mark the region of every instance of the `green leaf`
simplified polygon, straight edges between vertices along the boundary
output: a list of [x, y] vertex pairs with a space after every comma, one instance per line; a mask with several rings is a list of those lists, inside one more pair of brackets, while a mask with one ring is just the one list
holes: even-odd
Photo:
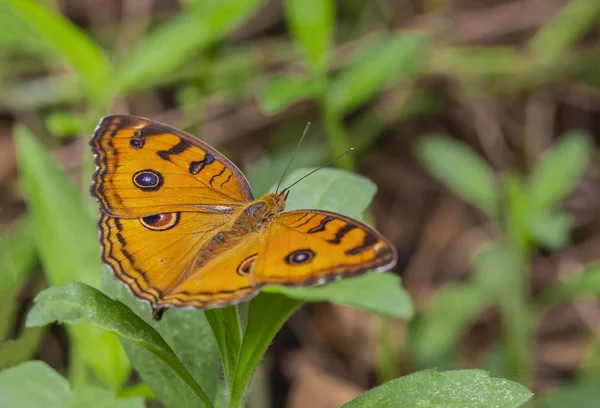
[[478, 370], [467, 370], [443, 372], [428, 370], [415, 373], [386, 383], [361, 395], [343, 406], [343, 408], [365, 408], [369, 407], [386, 408], [439, 408], [451, 407], [478, 408], [512, 408], [520, 406], [531, 398], [532, 393], [521, 385], [507, 380], [490, 377], [488, 373]]
[[236, 365], [238, 360], [242, 342], [242, 330], [237, 306], [231, 306], [226, 308], [210, 309], [204, 312], [216, 339], [219, 349], [225, 378], [229, 387], [233, 386]]
[[51, 284], [60, 284], [75, 280], [83, 282], [96, 287], [100, 287], [100, 264], [97, 233], [94, 219], [84, 210], [81, 198], [68, 176], [46, 149], [39, 144], [24, 127], [16, 127], [15, 132], [17, 157], [18, 161], [34, 232], [33, 236], [39, 251], [46, 275]]
[[[17, 157], [33, 229], [33, 237], [41, 259], [47, 279], [52, 284], [56, 285], [74, 281], [83, 282], [95, 287], [100, 287], [100, 263], [95, 219], [86, 211], [81, 197], [66, 173], [61, 168], [47, 150], [38, 144], [24, 127], [16, 127], [15, 132]], [[75, 347], [102, 380], [113, 387], [119, 387], [129, 376], [130, 368], [123, 350], [114, 336], [88, 327], [82, 326], [69, 329], [69, 333], [75, 341]]]
[[[317, 209], [334, 211], [353, 218], [360, 219], [375, 195], [377, 187], [373, 182], [366, 178], [347, 171], [331, 168], [324, 168], [297, 184], [291, 189], [286, 208], [286, 212], [298, 209]], [[315, 169], [307, 168], [301, 168], [294, 171], [285, 178], [281, 186], [288, 186]], [[270, 190], [275, 191], [275, 184]]]
[[334, 112], [344, 113], [353, 110], [375, 96], [383, 89], [393, 83], [415, 74], [427, 53], [428, 45], [424, 37], [412, 34], [395, 34], [367, 45], [339, 75], [333, 79], [328, 96], [328, 104]]
[[144, 401], [140, 398], [116, 398], [113, 392], [96, 388], [82, 388], [71, 391], [68, 383], [64, 378], [45, 363], [40, 361], [30, 361], [17, 366], [0, 372], [0, 406], [7, 407], [52, 408], [144, 408]]
[[596, 297], [600, 296], [600, 262], [594, 262], [583, 266], [584, 267], [572, 272], [567, 276], [555, 283], [544, 292], [542, 298], [549, 302], [553, 303], [567, 301], [575, 298], [590, 297]]
[[[276, 181], [277, 175], [282, 175], [292, 156], [296, 146], [289, 146], [276, 153], [265, 158], [247, 169], [246, 174], [255, 195], [260, 196], [268, 192], [274, 181]], [[297, 169], [304, 167], [313, 167], [325, 163], [329, 155], [328, 151], [326, 146], [312, 142], [303, 142], [301, 149], [298, 150], [290, 167], [289, 171], [293, 172]], [[297, 136], [300, 137], [300, 132]]]
[[37, 328], [28, 328], [22, 331], [18, 339], [12, 340], [0, 341], [0, 369], [11, 367], [28, 360], [34, 357], [38, 351], [41, 344], [45, 337], [47, 330], [44, 328], [35, 327]]
[[86, 124], [86, 120], [74, 113], [67, 111], [54, 111], [44, 117], [46, 126], [53, 135], [57, 137], [61, 137], [74, 136], [84, 129]]
[[126, 92], [145, 87], [159, 79], [178, 67], [201, 49], [219, 40], [238, 26], [267, 1], [265, 0], [206, 0], [188, 8], [178, 16], [163, 24], [132, 51], [122, 64], [115, 79], [115, 85], [118, 92]]
[[90, 98], [97, 103], [100, 104], [106, 100], [106, 82], [110, 75], [111, 67], [101, 48], [84, 32], [66, 18], [48, 10], [40, 4], [30, 0], [8, 0], [13, 12], [29, 25], [36, 35], [41, 34], [48, 43], [52, 45], [69, 64], [76, 73], [86, 89]]
[[15, 367], [4, 370], [0, 372], [0, 406], [7, 407], [24, 407], [33, 408], [64, 407], [68, 403], [70, 391], [68, 381], [42, 361], [30, 361]]
[[[138, 363], [142, 359], [148, 359], [152, 355], [159, 357], [153, 361], [163, 365], [153, 367], [158, 370], [168, 366], [177, 376], [178, 382], [165, 383], [168, 387], [173, 387], [179, 394], [183, 406], [203, 406], [212, 408], [212, 404], [209, 398], [170, 347], [155, 329], [150, 326], [139, 317], [130, 309], [122, 303], [111, 299], [98, 290], [78, 282], [73, 282], [66, 285], [51, 287], [40, 293], [35, 299], [35, 304], [29, 313], [27, 319], [27, 327], [45, 325], [57, 321], [65, 323], [78, 324], [86, 323], [115, 334], [124, 339], [127, 350], [133, 361]], [[187, 395], [194, 395], [196, 405], [184, 405]], [[160, 398], [162, 389], [154, 389], [156, 393]]]
[[538, 161], [529, 179], [529, 195], [533, 208], [541, 210], [546, 210], [556, 205], [567, 196], [582, 176], [589, 162], [590, 155], [593, 151], [593, 146], [587, 134], [580, 131], [571, 131], [558, 140]]
[[270, 115], [278, 113], [284, 110], [290, 106], [300, 101], [320, 96], [325, 89], [323, 83], [313, 78], [309, 78], [296, 75], [282, 75], [272, 79], [267, 84], [262, 87], [258, 96], [258, 104], [262, 111]]
[[130, 398], [117, 398], [113, 392], [98, 388], [84, 388], [80, 389], [75, 389], [67, 407], [70, 408], [145, 408], [144, 400], [138, 397]]
[[413, 310], [411, 299], [407, 292], [402, 288], [400, 278], [392, 273], [383, 273], [377, 274], [371, 273], [350, 279], [346, 279], [315, 287], [301, 287], [267, 286], [261, 290], [265, 292], [280, 293], [288, 297], [308, 302], [327, 301], [342, 305], [357, 307], [380, 314], [403, 319], [407, 319], [412, 316]]
[[456, 194], [468, 202], [484, 211], [491, 217], [496, 219], [498, 197], [496, 180], [492, 170], [486, 162], [466, 145], [449, 138], [433, 136], [421, 138], [418, 143], [416, 153], [421, 162], [433, 176], [442, 182]]
[[546, 393], [540, 400], [538, 406], [541, 408], [563, 408], [567, 407], [588, 408], [596, 408], [600, 399], [600, 389], [597, 378], [592, 378], [582, 381], [577, 381], [562, 385]]
[[[217, 346], [209, 324], [202, 311], [173, 308], [166, 312], [162, 319], [158, 322], [152, 319], [150, 306], [134, 297], [122, 283], [117, 281], [108, 270], [104, 268], [102, 288], [106, 294], [124, 303], [148, 324], [158, 331], [161, 336], [170, 346], [195, 380], [211, 399], [216, 395], [220, 369], [220, 364]], [[197, 398], [188, 387], [185, 387], [177, 374], [156, 356], [146, 350], [131, 346], [125, 343], [125, 347], [134, 367], [140, 374], [143, 380], [153, 389], [164, 404], [169, 407], [193, 407], [197, 402]]]
[[572, 46], [595, 25], [600, 17], [600, 3], [594, 0], [574, 0], [565, 5], [548, 23], [544, 25], [530, 41], [530, 47], [534, 55], [544, 64], [550, 64], [558, 62], [558, 58], [563, 58], [570, 54]]
[[37, 262], [37, 253], [34, 238], [33, 226], [29, 218], [25, 217], [16, 221], [2, 232], [0, 239], [0, 291], [6, 290], [14, 287], [28, 274], [32, 272]]
[[[236, 370], [234, 383], [231, 396], [231, 407], [236, 408], [243, 406], [248, 385], [256, 368], [269, 344], [279, 329], [292, 312], [302, 304], [301, 300], [291, 299], [276, 293], [261, 293], [249, 302], [247, 325], [243, 340], [242, 347]], [[331, 210], [356, 218], [360, 218], [370, 202], [376, 190], [376, 185], [367, 179], [345, 171], [325, 168], [321, 170], [292, 188], [288, 202], [287, 209], [308, 208]], [[299, 169], [290, 174], [282, 185], [286, 186], [308, 173], [311, 169]], [[348, 297], [339, 293], [336, 296], [344, 296], [347, 302]], [[377, 306], [382, 307], [383, 303]]]
[[315, 74], [321, 74], [325, 72], [327, 68], [330, 52], [335, 20], [335, 2], [332, 0], [284, 0], [284, 9], [288, 25], [295, 39], [300, 45], [302, 49], [306, 60], [309, 66]]
[[550, 213], [540, 212], [535, 212], [528, 217], [528, 230], [534, 240], [546, 248], [551, 249], [557, 249], [563, 247], [567, 242], [569, 235], [569, 230], [571, 222], [571, 218], [570, 214], [562, 212], [554, 212]]
[[491, 304], [495, 300], [483, 286], [472, 283], [450, 283], [441, 288], [429, 304], [426, 310], [411, 323], [409, 334], [411, 356], [421, 366], [426, 366], [442, 357], [456, 347], [461, 336], [467, 328], [479, 314], [483, 308]]
[[243, 341], [239, 360], [236, 369], [234, 384], [231, 390], [231, 408], [240, 408], [244, 406], [248, 386], [256, 368], [272, 339], [287, 319], [303, 302], [275, 294], [261, 293], [249, 302], [248, 315], [248, 321]]

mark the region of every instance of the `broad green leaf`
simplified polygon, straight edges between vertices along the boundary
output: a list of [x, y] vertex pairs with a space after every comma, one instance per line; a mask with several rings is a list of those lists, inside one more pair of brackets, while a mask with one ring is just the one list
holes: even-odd
[[207, 0], [189, 7], [178, 16], [163, 24], [139, 44], [123, 62], [114, 81], [118, 92], [127, 92], [144, 87], [161, 78], [190, 58], [203, 48], [220, 39], [237, 27], [267, 1], [263, 0]]
[[428, 51], [428, 43], [424, 37], [412, 34], [395, 34], [367, 45], [339, 75], [332, 80], [327, 102], [331, 109], [342, 114], [355, 109], [372, 98], [389, 85], [402, 79], [409, 78], [418, 72], [419, 66], [423, 63]]
[[421, 162], [433, 176], [442, 182], [455, 193], [466, 201], [486, 212], [490, 217], [495, 218], [497, 214], [498, 197], [496, 181], [493, 171], [485, 161], [467, 146], [450, 138], [429, 136], [421, 138], [418, 143], [416, 153]]
[[0, 291], [6, 290], [12, 288], [20, 282], [28, 274], [32, 272], [37, 260], [37, 253], [34, 238], [33, 226], [29, 218], [25, 217], [16, 221], [2, 232], [0, 239]]
[[58, 408], [65, 407], [69, 401], [70, 393], [69, 385], [66, 379], [64, 378], [45, 363], [40, 361], [30, 361], [0, 372], [0, 406], [7, 407], [48, 408]]
[[[268, 192], [273, 183], [277, 181], [282, 175], [290, 161], [296, 146], [288, 147], [266, 158], [247, 169], [246, 174], [255, 196], [260, 196]], [[327, 147], [321, 144], [307, 142], [303, 142], [302, 146], [298, 151], [288, 171], [293, 172], [297, 169], [304, 167], [313, 167], [325, 163], [329, 155]], [[302, 129], [298, 128], [298, 138], [301, 136]]]
[[[220, 371], [220, 364], [217, 346], [208, 322], [203, 312], [198, 310], [186, 310], [174, 308], [168, 310], [160, 321], [153, 320], [151, 316], [151, 310], [148, 304], [134, 297], [121, 282], [117, 281], [105, 267], [102, 286], [104, 293], [124, 303], [140, 317], [157, 331], [173, 350], [195, 380], [211, 399], [215, 398]], [[137, 347], [128, 346], [125, 342], [125, 347], [134, 367], [149, 386], [153, 389], [164, 404], [170, 407], [193, 407], [197, 400], [187, 387], [182, 387], [181, 380], [175, 372], [161, 361], [159, 357]]]
[[272, 339], [287, 319], [303, 302], [291, 299], [284, 296], [276, 294], [261, 293], [249, 302], [248, 321], [236, 370], [234, 383], [231, 392], [231, 408], [243, 408], [248, 386], [257, 367]]
[[43, 36], [47, 42], [53, 46], [63, 58], [67, 60], [72, 69], [76, 72], [87, 91], [90, 98], [97, 103], [100, 104], [106, 100], [106, 86], [111, 70], [108, 60], [99, 46], [84, 32], [66, 18], [50, 11], [40, 4], [30, 0], [7, 0], [12, 8], [14, 13], [29, 25], [35, 34]]
[[[42, 326], [57, 321], [62, 323], [79, 324], [85, 323], [115, 334], [123, 339], [130, 357], [137, 366], [142, 359], [150, 360], [150, 356], [155, 355], [157, 359], [151, 361], [157, 364], [153, 367], [164, 372], [164, 367], [169, 367], [177, 376], [178, 382], [164, 383], [170, 387], [175, 387], [180, 396], [181, 406], [203, 406], [212, 408], [212, 403], [204, 391], [191, 375], [184, 365], [171, 348], [154, 328], [150, 326], [130, 309], [122, 303], [111, 299], [98, 290], [78, 282], [73, 282], [66, 285], [49, 287], [35, 298], [35, 304], [29, 313], [27, 319], [27, 327]], [[183, 404], [189, 395], [195, 396], [194, 405]], [[154, 389], [156, 393], [160, 398], [162, 389]], [[145, 372], [140, 371], [143, 377]]]
[[528, 182], [529, 195], [533, 209], [546, 210], [556, 205], [567, 196], [582, 176], [589, 162], [590, 156], [594, 148], [587, 134], [580, 131], [571, 131], [558, 140], [537, 162]]
[[306, 60], [312, 71], [316, 74], [321, 74], [325, 72], [327, 68], [331, 46], [335, 20], [335, 2], [332, 0], [284, 0], [284, 7], [287, 23], [295, 39], [299, 44], [303, 51]]
[[528, 217], [528, 230], [534, 240], [541, 245], [549, 249], [557, 249], [565, 245], [569, 236], [569, 231], [571, 220], [570, 214], [563, 212], [553, 212], [549, 213], [543, 212], [535, 212]]
[[411, 355], [420, 366], [427, 366], [432, 362], [438, 360], [456, 347], [461, 336], [483, 309], [495, 300], [483, 286], [472, 283], [450, 283], [441, 288], [423, 313], [411, 322], [409, 342]]
[[559, 58], [563, 58], [570, 54], [572, 46], [586, 33], [595, 25], [600, 17], [600, 2], [593, 0], [575, 0], [570, 2], [546, 24], [544, 24], [537, 34], [530, 40], [530, 48], [536, 57], [544, 64], [557, 63]]
[[273, 114], [281, 112], [290, 106], [300, 101], [320, 96], [324, 90], [324, 84], [316, 79], [299, 76], [285, 75], [287, 76], [278, 76], [270, 80], [267, 84], [263, 86], [258, 95], [258, 103], [261, 109], [267, 114]]
[[68, 383], [64, 378], [45, 363], [40, 361], [30, 361], [17, 366], [0, 372], [0, 407], [54, 408], [144, 408], [144, 401], [140, 398], [117, 398], [113, 392], [97, 388], [80, 388], [72, 391]]
[[73, 390], [69, 403], [68, 402], [67, 408], [145, 408], [144, 400], [138, 397], [128, 398], [117, 398], [113, 392], [98, 388], [82, 388]]
[[411, 299], [407, 292], [402, 288], [400, 278], [392, 273], [370, 273], [354, 278], [346, 279], [315, 287], [299, 287], [267, 286], [261, 290], [265, 292], [280, 293], [288, 297], [308, 302], [321, 301], [327, 301], [342, 305], [357, 307], [383, 315], [405, 319], [412, 317], [413, 309]]
[[344, 408], [368, 408], [372, 407], [383, 408], [452, 408], [515, 408], [520, 406], [531, 398], [532, 393], [524, 387], [517, 383], [502, 379], [490, 377], [488, 373], [480, 370], [468, 370], [441, 372], [433, 370], [426, 370], [393, 380], [363, 394], [341, 407]]
[[549, 391], [542, 396], [537, 406], [541, 408], [564, 408], [568, 407], [585, 408], [596, 408], [600, 399], [600, 389], [597, 378], [591, 378], [589, 379], [565, 384]]
[[[68, 175], [63, 171], [47, 150], [38, 144], [24, 127], [16, 127], [15, 132], [17, 157], [33, 229], [33, 235], [44, 269], [47, 279], [51, 284], [58, 285], [73, 281], [78, 281], [99, 288], [101, 272], [95, 221], [85, 209], [80, 195], [76, 190]], [[69, 329], [69, 333], [76, 340], [75, 346], [102, 381], [116, 388], [128, 379], [130, 370], [126, 357], [116, 338], [91, 327], [80, 326]]]
[[[292, 187], [286, 207], [286, 212], [298, 209], [317, 209], [334, 211], [353, 218], [360, 219], [376, 193], [376, 185], [367, 178], [342, 170], [331, 168], [324, 168]], [[288, 186], [315, 169], [307, 168], [301, 168], [294, 171], [285, 178], [282, 187]], [[274, 184], [270, 191], [276, 190]]]

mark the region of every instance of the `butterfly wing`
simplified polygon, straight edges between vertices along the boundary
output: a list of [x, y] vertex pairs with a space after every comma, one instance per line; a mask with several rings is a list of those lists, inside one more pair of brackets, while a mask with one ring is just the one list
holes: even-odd
[[258, 248], [240, 246], [231, 257], [226, 253], [214, 253], [215, 262], [210, 262], [200, 268], [197, 263], [199, 254], [227, 221], [227, 214], [211, 214], [195, 212], [161, 214], [167, 219], [151, 223], [155, 218], [151, 217], [139, 218], [117, 218], [101, 214], [98, 224], [102, 246], [102, 259], [113, 271], [116, 276], [127, 285], [135, 296], [149, 302], [154, 308], [166, 306], [188, 306], [205, 307], [213, 304], [220, 305], [237, 302], [253, 294], [254, 290], [247, 274], [238, 274], [235, 269], [226, 267], [230, 263], [237, 263], [236, 254], [245, 249], [256, 252]]
[[168, 126], [143, 118], [125, 115], [112, 115], [102, 118], [90, 141], [97, 169], [93, 176], [91, 193], [100, 203], [101, 212], [118, 217], [139, 217], [151, 214], [187, 211], [227, 212], [243, 203], [253, 199], [249, 184], [239, 169], [224, 156], [211, 147], [192, 136]]
[[296, 286], [320, 284], [345, 277], [353, 276], [369, 271], [388, 270], [395, 265], [397, 258], [396, 250], [382, 235], [362, 222], [331, 212], [316, 210], [298, 210], [279, 214], [275, 217], [266, 237], [262, 242], [260, 254], [251, 274], [251, 278], [255, 285], [274, 284]]
[[207, 260], [197, 259], [193, 271], [163, 299], [163, 304], [170, 306], [190, 306], [200, 308], [220, 307], [241, 302], [250, 298], [259, 292], [252, 282], [249, 275], [260, 248], [260, 237], [250, 234], [232, 248], [218, 253]]

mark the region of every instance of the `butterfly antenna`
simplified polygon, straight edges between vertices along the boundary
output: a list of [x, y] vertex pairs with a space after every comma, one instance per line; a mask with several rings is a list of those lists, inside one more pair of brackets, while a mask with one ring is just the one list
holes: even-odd
[[299, 149], [299, 148], [303, 141], [310, 127], [311, 123], [309, 122], [308, 122], [298, 143], [286, 168], [278, 184], [276, 189], [276, 193], [277, 193], [281, 184], [291, 165]]
[[323, 165], [315, 169], [302, 177], [287, 187], [282, 190], [282, 194], [289, 190], [292, 187], [298, 183], [319, 170], [340, 159], [354, 150], [354, 148], [350, 148], [342, 154], [333, 159], [329, 161]]

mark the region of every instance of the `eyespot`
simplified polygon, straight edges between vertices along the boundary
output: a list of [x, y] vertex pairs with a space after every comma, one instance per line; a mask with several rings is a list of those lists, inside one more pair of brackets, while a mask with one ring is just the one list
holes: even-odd
[[135, 186], [136, 186], [143, 191], [155, 191], [161, 188], [163, 184], [164, 179], [161, 173], [157, 171], [150, 169], [146, 169], [137, 172], [133, 175], [132, 180]]
[[240, 264], [237, 269], [237, 273], [242, 276], [248, 276], [251, 272], [255, 262], [257, 258], [257, 254], [255, 254], [248, 257], [240, 263]]
[[315, 256], [315, 252], [309, 249], [301, 249], [292, 252], [287, 255], [285, 259], [285, 262], [290, 265], [298, 265], [307, 263], [311, 261]]
[[179, 221], [180, 217], [180, 213], [161, 213], [140, 218], [140, 223], [145, 227], [151, 230], [158, 231], [162, 231], [170, 229], [177, 225]]
[[130, 140], [130, 146], [134, 148], [138, 149], [142, 148], [144, 143], [143, 139], [136, 137], [132, 137]]

